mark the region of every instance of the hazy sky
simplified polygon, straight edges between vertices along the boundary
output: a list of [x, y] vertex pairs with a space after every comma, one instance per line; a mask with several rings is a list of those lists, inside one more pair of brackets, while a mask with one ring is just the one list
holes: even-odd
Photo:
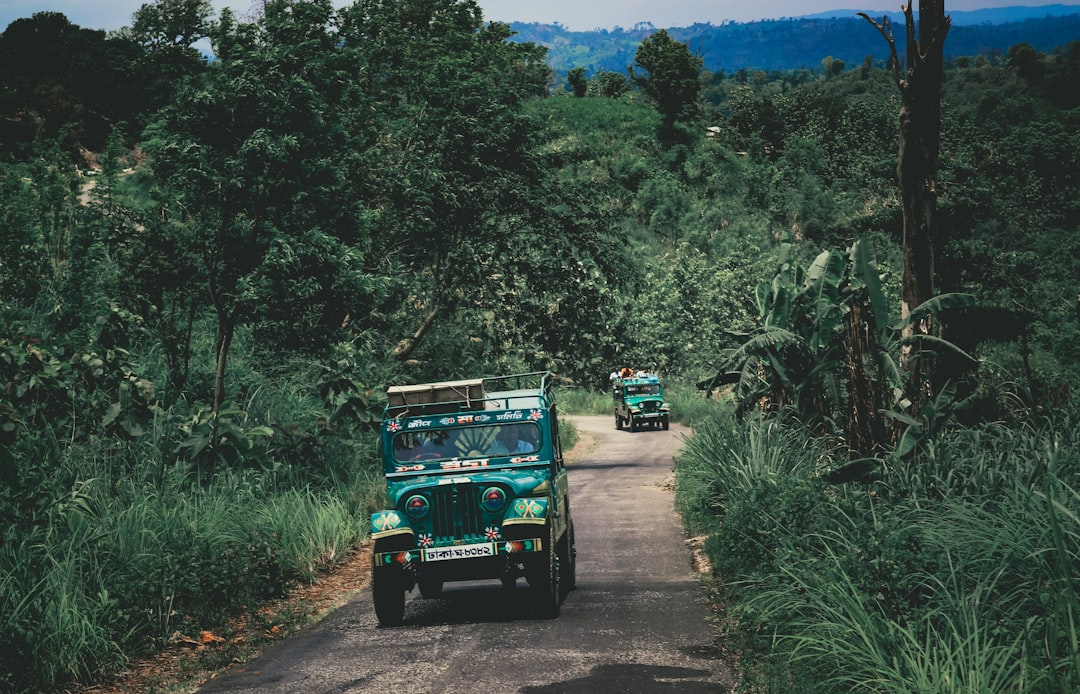
[[[636, 22], [647, 21], [661, 28], [688, 26], [696, 22], [722, 23], [730, 20], [741, 22], [770, 18], [789, 17], [837, 9], [867, 10], [875, 13], [898, 10], [902, 0], [478, 0], [486, 19], [507, 22], [513, 21], [559, 23], [572, 30], [589, 30], [597, 28], [632, 27]], [[0, 0], [0, 31], [14, 20], [42, 11], [62, 12], [74, 24], [87, 28], [112, 30], [130, 24], [133, 12], [149, 0]], [[946, 12], [1010, 6], [1040, 6], [1052, 4], [1055, 0], [946, 0]], [[210, 0], [217, 11], [229, 5], [240, 18], [259, 0]], [[1062, 4], [1076, 4], [1076, 0], [1056, 0]], [[334, 0], [340, 6], [349, 4], [348, 0]]]

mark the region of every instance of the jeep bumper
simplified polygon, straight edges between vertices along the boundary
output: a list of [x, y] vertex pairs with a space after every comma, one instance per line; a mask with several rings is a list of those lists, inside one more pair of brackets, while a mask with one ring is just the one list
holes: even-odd
[[373, 557], [374, 566], [403, 566], [444, 561], [476, 559], [541, 552], [544, 548], [542, 538], [530, 538], [518, 540], [505, 540], [439, 547], [418, 548], [406, 550], [375, 553]]

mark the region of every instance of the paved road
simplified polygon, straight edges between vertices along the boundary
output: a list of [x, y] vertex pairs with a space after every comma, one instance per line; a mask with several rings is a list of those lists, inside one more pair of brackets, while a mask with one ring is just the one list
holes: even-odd
[[441, 600], [423, 600], [415, 589], [407, 601], [404, 627], [378, 628], [368, 590], [308, 630], [276, 645], [255, 661], [235, 667], [204, 686], [199, 692], [366, 693], [454, 694], [458, 693], [583, 694], [729, 693], [735, 680], [715, 643], [703, 592], [692, 571], [691, 558], [668, 486], [673, 456], [686, 430], [673, 425], [672, 430], [616, 431], [612, 417], [572, 417], [584, 438], [568, 465], [578, 550], [577, 589], [566, 597], [560, 618], [546, 621], [533, 614], [521, 580], [516, 591], [505, 591], [497, 581], [447, 584]]

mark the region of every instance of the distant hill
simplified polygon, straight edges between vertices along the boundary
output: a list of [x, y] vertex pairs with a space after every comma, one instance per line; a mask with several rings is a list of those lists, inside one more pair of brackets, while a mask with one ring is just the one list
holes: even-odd
[[[887, 45], [879, 33], [853, 10], [839, 10], [817, 15], [742, 23], [706, 24], [667, 28], [669, 34], [703, 56], [705, 70], [730, 73], [742, 69], [782, 70], [803, 68], [820, 69], [823, 58], [831, 57], [854, 66], [869, 56], [883, 63], [889, 55]], [[1049, 5], [1041, 7], [1017, 7], [948, 13], [954, 21], [945, 46], [947, 57], [1005, 54], [1011, 46], [1024, 42], [1045, 53], [1080, 39], [1080, 5]], [[562, 76], [573, 67], [584, 67], [590, 76], [601, 70], [625, 73], [642, 41], [658, 29], [650, 23], [641, 23], [629, 29], [570, 31], [558, 24], [511, 23], [517, 40], [532, 42], [549, 48], [549, 64]], [[902, 51], [904, 26], [902, 13], [866, 13], [880, 22], [882, 14], [889, 14]]]
[[[953, 11], [946, 9], [946, 13], [951, 17], [953, 26], [989, 24], [1001, 24], [1050, 17], [1080, 14], [1080, 5], [1053, 4], [1041, 6], [1015, 6], [967, 11]], [[887, 12], [864, 10], [848, 10], [844, 9], [804, 15], [799, 18], [822, 19], [849, 18], [861, 11], [879, 20], [883, 14], [887, 14], [893, 22], [904, 20], [902, 12], [896, 11]]]

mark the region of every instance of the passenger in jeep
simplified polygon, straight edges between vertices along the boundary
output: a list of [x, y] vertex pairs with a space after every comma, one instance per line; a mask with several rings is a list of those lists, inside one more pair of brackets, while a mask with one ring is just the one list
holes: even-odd
[[536, 427], [528, 424], [514, 424], [501, 427], [500, 431], [489, 452], [492, 455], [507, 455], [515, 453], [533, 453], [536, 449]]

